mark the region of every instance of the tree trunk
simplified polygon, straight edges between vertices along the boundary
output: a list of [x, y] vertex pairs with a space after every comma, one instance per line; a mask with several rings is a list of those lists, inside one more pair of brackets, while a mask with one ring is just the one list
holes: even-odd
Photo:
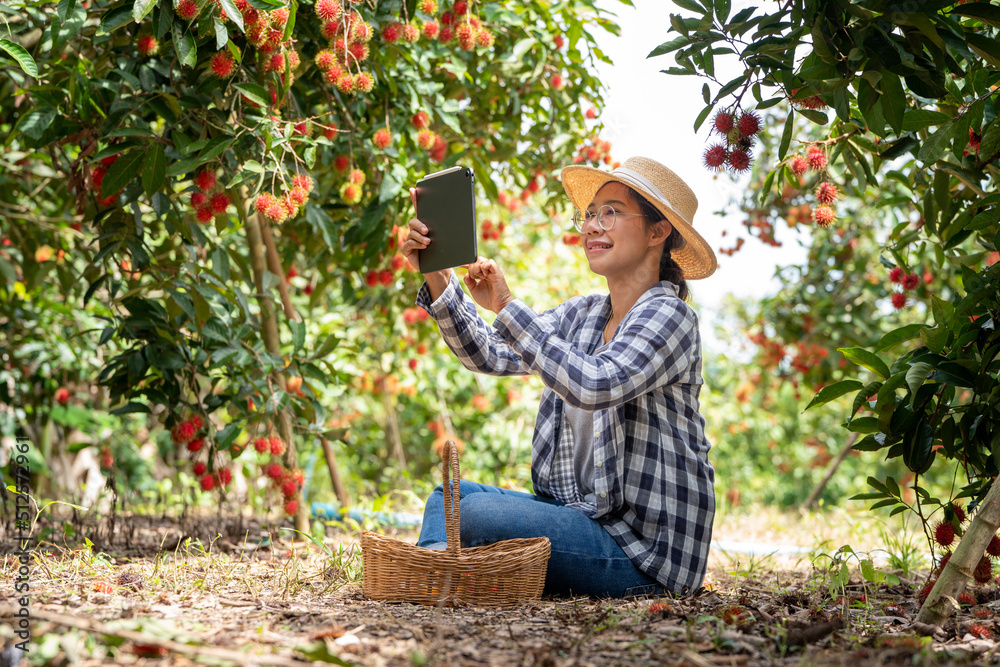
[[824, 477], [814, 489], [800, 508], [800, 512], [804, 513], [808, 512], [819, 497], [834, 474], [853, 447], [859, 438], [859, 433], [855, 432], [851, 432], [850, 436], [842, 449], [834, 459], [829, 464]]
[[383, 388], [382, 392], [383, 398], [383, 403], [386, 415], [385, 429], [385, 433], [388, 443], [399, 463], [401, 474], [406, 471], [407, 465], [401, 439], [392, 396], [388, 389]]
[[[280, 356], [280, 340], [277, 321], [272, 297], [264, 291], [264, 277], [266, 262], [262, 228], [264, 224], [256, 214], [246, 215], [247, 208], [246, 195], [242, 192], [238, 204], [247, 232], [250, 259], [259, 303], [263, 337], [266, 348], [272, 354]], [[290, 470], [298, 468], [297, 456], [292, 425], [286, 410], [280, 410], [278, 414], [278, 431], [287, 445], [283, 460], [285, 467]], [[304, 533], [309, 533], [309, 516], [300, 490], [291, 498], [297, 502], [297, 509], [294, 521], [295, 529]], [[272, 382], [284, 391], [285, 385], [285, 378], [282, 372], [275, 370], [272, 374]]]
[[333, 487], [341, 507], [350, 507], [350, 499], [338, 470], [333, 446], [326, 438], [321, 436], [320, 438], [331, 479]]
[[287, 318], [294, 321], [302, 321], [290, 300], [286, 273], [281, 264], [281, 260], [270, 229], [266, 223], [262, 223], [260, 226], [262, 238], [267, 250], [267, 258], [270, 271], [279, 277], [278, 289], [284, 311]]
[[957, 598], [962, 592], [984, 554], [987, 547], [1000, 526], [1000, 486], [994, 483], [987, 494], [939, 578], [933, 587], [917, 616], [916, 621], [931, 625], [942, 625], [958, 607]]

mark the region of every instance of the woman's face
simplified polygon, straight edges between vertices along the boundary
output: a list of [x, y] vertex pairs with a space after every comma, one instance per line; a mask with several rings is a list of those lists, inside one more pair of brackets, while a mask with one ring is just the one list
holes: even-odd
[[[640, 208], [636, 201], [637, 196], [626, 186], [616, 182], [609, 182], [601, 188], [588, 208], [589, 213], [596, 213], [601, 207], [610, 206], [616, 213], [613, 229], [605, 230], [599, 225], [595, 214], [585, 223], [581, 231], [581, 243], [585, 251], [591, 270], [600, 275], [610, 278], [636, 271], [643, 264], [654, 260], [658, 268], [662, 244], [670, 230], [670, 225], [666, 221], [652, 227], [640, 213]], [[611, 224], [606, 220], [605, 225]]]

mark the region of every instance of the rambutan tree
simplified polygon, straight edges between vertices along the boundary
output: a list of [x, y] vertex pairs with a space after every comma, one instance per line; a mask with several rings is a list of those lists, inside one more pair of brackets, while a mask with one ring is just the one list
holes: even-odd
[[[846, 428], [862, 435], [855, 448], [900, 458], [913, 475], [916, 504], [905, 504], [897, 480], [870, 478], [876, 507], [918, 511], [931, 540], [934, 513], [964, 536], [922, 608], [920, 621], [940, 621], [978, 566], [984, 576], [992, 563], [984, 553], [1000, 522], [1000, 500], [993, 482], [1000, 468], [1000, 336], [996, 324], [1000, 309], [1000, 266], [996, 263], [1000, 232], [1000, 195], [995, 194], [1000, 146], [996, 88], [1000, 83], [1000, 8], [987, 2], [875, 3], [821, 3], [791, 0], [764, 11], [752, 6], [732, 13], [729, 0], [674, 0], [684, 13], [671, 16], [671, 38], [649, 55], [673, 54], [676, 63], [666, 74], [705, 76], [705, 105], [695, 128], [711, 118], [720, 139], [706, 149], [706, 166], [740, 173], [751, 167], [757, 133], [738, 129], [741, 120], [772, 108], [784, 109], [781, 130], [765, 136], [770, 146], [762, 180], [753, 186], [759, 207], [775, 205], [789, 186], [799, 190], [808, 171], [818, 175], [805, 198], [810, 210], [808, 224], [839, 231], [825, 242], [850, 241], [858, 221], [845, 218], [839, 195], [876, 204], [873, 213], [884, 230], [880, 252], [896, 290], [890, 301], [896, 310], [905, 307], [922, 284], [945, 278], [948, 287], [923, 295], [928, 322], [913, 321], [881, 335], [876, 343], [840, 348], [844, 358], [864, 374], [823, 386], [811, 404], [816, 406], [855, 392]], [[968, 481], [954, 498], [933, 498], [919, 482], [932, 467], [954, 469]], [[716, 58], [734, 54], [741, 66], [733, 80], [716, 78]], [[957, 519], [954, 507], [978, 510], [968, 529]], [[848, 290], [865, 279], [863, 275], [843, 275]], [[827, 320], [813, 324], [820, 331], [845, 324]]]
[[[322, 392], [351, 382], [347, 365], [335, 365], [333, 352], [344, 338], [328, 315], [366, 306], [373, 288], [393, 289], [390, 300], [410, 302], [419, 278], [404, 271], [397, 249], [398, 229], [413, 212], [405, 189], [426, 173], [460, 163], [474, 169], [481, 194], [494, 203], [509, 191], [551, 203], [561, 199], [553, 170], [571, 161], [611, 164], [607, 145], [594, 135], [593, 110], [601, 107], [600, 85], [591, 72], [595, 59], [607, 60], [592, 38], [594, 29], [618, 30], [611, 17], [589, 0], [571, 5], [423, 0], [283, 2], [279, 0], [63, 0], [58, 3], [13, 0], [0, 5], [9, 34], [0, 41], [0, 125], [5, 141], [0, 182], [4, 246], [0, 248], [4, 316], [20, 317], [46, 286], [57, 285], [65, 306], [87, 310], [103, 321], [96, 330], [70, 332], [75, 345], [99, 350], [103, 365], [95, 380], [107, 393], [113, 415], [137, 414], [165, 427], [207, 491], [227, 486], [230, 460], [252, 444], [266, 458], [300, 531], [307, 527], [296, 449], [341, 433], [330, 426]], [[59, 258], [38, 255], [43, 247]]]

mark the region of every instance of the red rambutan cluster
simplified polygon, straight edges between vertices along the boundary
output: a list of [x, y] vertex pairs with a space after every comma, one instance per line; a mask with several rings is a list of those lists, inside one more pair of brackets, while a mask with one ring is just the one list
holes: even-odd
[[723, 137], [723, 141], [713, 144], [706, 149], [703, 158], [706, 168], [715, 171], [729, 170], [733, 173], [743, 173], [749, 169], [753, 160], [752, 150], [753, 138], [761, 130], [761, 117], [753, 111], [738, 114], [735, 110], [726, 109], [717, 113], [712, 122], [712, 130]]
[[217, 180], [214, 168], [208, 167], [195, 174], [194, 183], [198, 190], [192, 193], [190, 199], [191, 206], [195, 211], [195, 216], [198, 222], [204, 224], [212, 221], [216, 215], [222, 215], [226, 213], [231, 203], [230, 197], [223, 191], [216, 191]]

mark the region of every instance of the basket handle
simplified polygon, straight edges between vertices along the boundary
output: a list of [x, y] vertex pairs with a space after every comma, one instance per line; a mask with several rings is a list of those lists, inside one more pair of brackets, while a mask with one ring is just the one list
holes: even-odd
[[[460, 548], [460, 474], [458, 450], [453, 440], [447, 440], [444, 446], [442, 456], [443, 489], [445, 518], [448, 552], [457, 552]], [[449, 474], [449, 467], [451, 471], [451, 478]]]

